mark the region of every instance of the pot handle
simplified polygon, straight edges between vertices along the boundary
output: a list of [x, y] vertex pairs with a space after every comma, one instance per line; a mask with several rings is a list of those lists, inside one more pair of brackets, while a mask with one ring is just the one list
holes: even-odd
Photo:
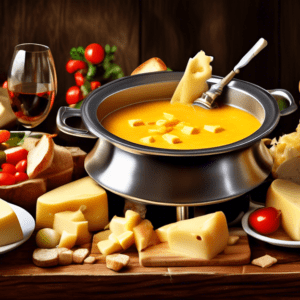
[[289, 115], [290, 114], [296, 111], [298, 107], [291, 93], [286, 90], [282, 89], [274, 89], [272, 90], [268, 90], [269, 93], [277, 100], [282, 99], [282, 98], [288, 101], [289, 102], [289, 106], [280, 111], [280, 115], [283, 116]]
[[98, 138], [88, 131], [89, 130], [76, 128], [70, 126], [66, 124], [66, 120], [71, 117], [80, 117], [81, 119], [81, 111], [80, 109], [72, 108], [65, 106], [59, 108], [57, 115], [56, 121], [58, 129], [63, 132], [67, 134], [79, 137], [88, 138]]

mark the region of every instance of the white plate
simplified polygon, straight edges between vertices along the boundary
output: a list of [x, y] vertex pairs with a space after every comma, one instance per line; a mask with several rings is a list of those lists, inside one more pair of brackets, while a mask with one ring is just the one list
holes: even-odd
[[33, 232], [35, 228], [35, 221], [33, 217], [24, 209], [20, 207], [13, 204], [6, 202], [9, 204], [16, 214], [20, 223], [23, 233], [23, 238], [21, 241], [15, 242], [15, 243], [3, 246], [0, 246], [0, 254], [2, 254], [10, 251], [18, 247], [29, 239]]
[[259, 205], [255, 205], [255, 208], [252, 208], [243, 216], [242, 221], [242, 226], [245, 232], [251, 236], [257, 239], [276, 246], [292, 248], [300, 248], [300, 241], [288, 241], [271, 238], [260, 234], [253, 230], [249, 225], [248, 218], [249, 220], [249, 215], [256, 209], [264, 207], [264, 206]]

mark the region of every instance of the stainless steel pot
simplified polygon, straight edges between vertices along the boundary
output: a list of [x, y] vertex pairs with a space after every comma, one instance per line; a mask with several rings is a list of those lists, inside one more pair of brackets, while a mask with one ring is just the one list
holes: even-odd
[[[262, 124], [260, 128], [249, 137], [231, 144], [214, 148], [194, 150], [176, 150], [160, 149], [131, 143], [112, 134], [103, 127], [100, 122], [104, 117], [115, 110], [131, 104], [145, 101], [170, 99], [183, 74], [182, 72], [157, 72], [122, 78], [105, 85], [91, 93], [85, 100], [81, 110], [61, 107], [57, 116], [57, 124], [59, 129], [65, 133], [80, 137], [99, 138], [94, 148], [88, 155], [85, 161], [85, 167], [88, 174], [97, 182], [106, 189], [126, 198], [152, 204], [177, 206], [183, 209], [189, 206], [205, 205], [224, 202], [242, 195], [253, 189], [264, 181], [270, 173], [272, 166], [272, 159], [261, 139], [269, 135], [278, 123], [281, 116], [289, 114], [295, 111], [297, 107], [291, 94], [284, 90], [278, 90], [267, 91], [256, 85], [239, 80], [233, 80], [224, 90], [219, 100], [225, 103], [247, 111], [255, 116]], [[71, 117], [81, 117], [88, 130], [76, 129], [67, 125], [66, 120]], [[288, 100], [289, 107], [280, 112], [275, 98], [280, 96]], [[210, 86], [219, 81], [220, 77], [213, 76], [208, 82]]]

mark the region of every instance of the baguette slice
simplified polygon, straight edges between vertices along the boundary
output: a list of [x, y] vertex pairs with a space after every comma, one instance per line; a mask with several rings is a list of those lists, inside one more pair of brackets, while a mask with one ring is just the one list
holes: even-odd
[[146, 61], [136, 68], [131, 74], [132, 75], [140, 74], [145, 73], [160, 71], [166, 71], [167, 69], [167, 67], [164, 62], [160, 59], [156, 57], [155, 57]]

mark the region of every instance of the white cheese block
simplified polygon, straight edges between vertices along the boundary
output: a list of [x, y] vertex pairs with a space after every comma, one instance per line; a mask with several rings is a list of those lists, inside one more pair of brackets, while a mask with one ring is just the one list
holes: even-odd
[[183, 220], [176, 223], [168, 228], [167, 233], [167, 238], [170, 249], [172, 251], [188, 257], [210, 260], [226, 248], [229, 236], [226, 218], [223, 212], [219, 211], [217, 212], [187, 220]]
[[0, 246], [8, 245], [9, 244], [14, 243], [23, 239], [23, 233], [18, 219], [15, 213], [8, 203], [0, 198]]
[[270, 207], [274, 207], [279, 210], [281, 210], [282, 216], [281, 224], [285, 232], [294, 240], [300, 241], [300, 185], [286, 180], [280, 179], [275, 179], [272, 183], [267, 192], [266, 201], [266, 206]]

